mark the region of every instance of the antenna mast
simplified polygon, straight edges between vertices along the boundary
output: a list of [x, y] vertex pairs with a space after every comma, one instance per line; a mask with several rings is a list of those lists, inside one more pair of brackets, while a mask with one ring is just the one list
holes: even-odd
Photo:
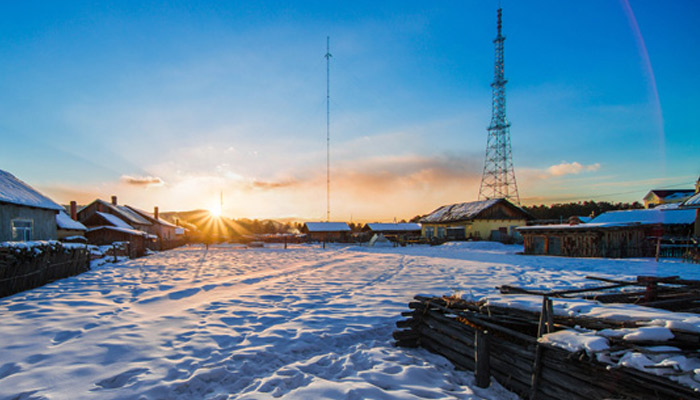
[[327, 96], [326, 100], [327, 106], [327, 215], [326, 222], [330, 222], [330, 59], [331, 57], [329, 44], [330, 40], [327, 35], [327, 52], [324, 57], [326, 58], [327, 62]]
[[487, 128], [488, 135], [484, 168], [479, 193], [479, 200], [503, 198], [513, 201], [519, 205], [520, 201], [514, 172], [510, 139], [510, 124], [506, 117], [506, 101], [505, 86], [507, 82], [504, 76], [504, 44], [505, 38], [502, 34], [502, 8], [497, 9], [497, 36], [494, 40], [495, 48], [494, 79], [492, 85], [492, 114], [491, 125]]

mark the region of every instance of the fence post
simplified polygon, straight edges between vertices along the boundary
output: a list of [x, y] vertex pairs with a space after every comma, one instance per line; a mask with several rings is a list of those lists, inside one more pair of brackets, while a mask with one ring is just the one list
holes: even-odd
[[490, 367], [489, 338], [488, 331], [483, 331], [480, 329], [476, 329], [475, 334], [475, 362], [476, 366], [475, 371], [475, 377], [476, 385], [481, 388], [487, 388], [490, 384]]

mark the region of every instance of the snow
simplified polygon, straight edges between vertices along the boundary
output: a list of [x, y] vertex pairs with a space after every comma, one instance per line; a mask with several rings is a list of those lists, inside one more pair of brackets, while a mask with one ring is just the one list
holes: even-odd
[[368, 223], [367, 225], [371, 230], [376, 232], [393, 231], [421, 231], [421, 225], [417, 223]]
[[700, 193], [697, 193], [691, 197], [683, 203], [682, 207], [689, 207], [696, 208], [700, 207]]
[[643, 209], [640, 210], [609, 211], [593, 219], [589, 224], [629, 224], [633, 223], [648, 224], [654, 224], [658, 223], [667, 224], [692, 224], [695, 219], [695, 214], [693, 210], [665, 209]]
[[84, 231], [88, 229], [81, 223], [72, 219], [65, 211], [61, 210], [56, 216], [56, 222], [59, 229], [70, 230], [79, 230]]
[[132, 230], [134, 230], [134, 228], [118, 217], [112, 214], [107, 213], [98, 211], [95, 213], [99, 215], [115, 227]]
[[500, 199], [490, 199], [492, 200], [487, 200], [453, 204], [440, 207], [420, 220], [422, 222], [434, 223], [467, 220], [473, 218], [486, 209], [501, 201]]
[[565, 349], [571, 352], [574, 352], [584, 350], [588, 353], [594, 353], [609, 349], [608, 341], [603, 337], [596, 336], [571, 330], [564, 330], [545, 335], [538, 342], [545, 343]]
[[57, 204], [47, 197], [43, 195], [24, 182], [20, 180], [8, 172], [0, 170], [0, 203], [6, 203], [53, 210], [63, 210], [63, 207]]
[[350, 227], [344, 222], [307, 222], [305, 224], [309, 232], [334, 232], [351, 231]]
[[86, 231], [90, 232], [102, 229], [107, 229], [121, 232], [133, 235], [144, 236], [150, 238], [158, 238], [154, 235], [151, 235], [145, 232], [141, 231], [131, 228], [126, 228], [111, 226], [100, 226], [96, 227], [90, 228]]
[[[496, 383], [486, 390], [475, 387], [473, 373], [456, 370], [446, 359], [421, 349], [395, 348], [391, 334], [410, 300], [419, 292], [435, 295], [463, 293], [476, 299], [498, 295], [495, 286], [504, 284], [554, 290], [590, 284], [584, 277], [591, 274], [626, 279], [634, 275], [679, 275], [687, 279], [698, 279], [700, 273], [694, 265], [672, 261], [656, 262], [652, 259], [607, 260], [519, 256], [522, 246], [483, 242], [464, 242], [432, 247], [371, 248], [356, 246], [296, 246], [249, 249], [239, 246], [190, 246], [112, 265], [110, 256], [93, 265], [93, 270], [0, 300], [0, 338], [0, 398], [177, 399], [254, 399], [280, 397], [287, 399], [331, 398], [336, 399], [380, 398], [385, 399], [517, 399]], [[663, 355], [645, 355], [651, 362], [693, 366], [695, 359], [684, 360]], [[656, 313], [648, 326], [661, 326], [662, 320], [693, 325], [693, 320], [668, 318], [664, 313]], [[590, 351], [599, 351], [602, 344], [595, 339], [582, 339]], [[571, 310], [559, 308], [555, 299], [555, 313]], [[594, 308], [578, 303], [578, 310]]]

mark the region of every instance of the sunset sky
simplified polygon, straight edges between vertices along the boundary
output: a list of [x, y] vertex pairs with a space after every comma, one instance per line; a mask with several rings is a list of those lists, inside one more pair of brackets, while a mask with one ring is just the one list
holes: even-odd
[[[497, 1], [468, 1], [150, 2], [144, 1], [84, 2], [0, 1], [0, 166], [62, 204], [76, 199], [80, 204], [117, 194], [121, 202], [146, 209], [183, 210], [214, 207], [223, 191], [225, 217], [326, 219], [326, 36], [331, 42], [331, 220], [388, 221], [428, 213], [440, 205], [477, 199], [490, 116]], [[514, 163], [522, 202], [528, 204], [584, 200], [635, 201], [652, 188], [691, 188], [700, 173], [700, 1], [515, 1], [503, 0], [507, 91]]]

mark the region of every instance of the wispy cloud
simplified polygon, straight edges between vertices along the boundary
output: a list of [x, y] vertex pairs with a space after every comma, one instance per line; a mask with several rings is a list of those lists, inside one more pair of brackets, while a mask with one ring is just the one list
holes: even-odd
[[141, 186], [162, 186], [166, 183], [159, 177], [147, 176], [139, 177], [135, 177], [127, 175], [122, 175], [120, 179], [122, 182], [130, 185]]
[[600, 169], [601, 165], [598, 163], [588, 165], [584, 165], [578, 162], [573, 162], [569, 163], [564, 161], [559, 164], [551, 166], [546, 169], [547, 174], [554, 176], [561, 176], [565, 175], [578, 174], [582, 172], [587, 172], [596, 171]]

